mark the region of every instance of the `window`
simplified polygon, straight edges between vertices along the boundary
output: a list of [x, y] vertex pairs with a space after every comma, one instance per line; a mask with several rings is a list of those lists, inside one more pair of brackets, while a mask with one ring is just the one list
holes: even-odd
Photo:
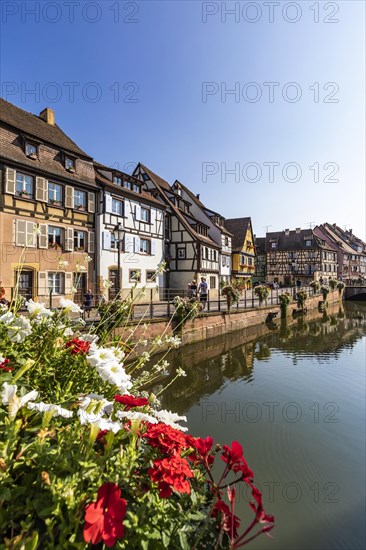
[[119, 186], [122, 186], [122, 178], [117, 176], [113, 176], [113, 183], [114, 183]]
[[146, 271], [146, 282], [155, 282], [156, 276], [156, 272], [154, 271]]
[[127, 181], [124, 181], [123, 184], [124, 188], [131, 190], [132, 188], [131, 182]]
[[186, 249], [184, 248], [178, 248], [178, 259], [185, 259], [186, 255]]
[[276, 243], [274, 242], [272, 242], [271, 245], [272, 248], [276, 248]]
[[73, 172], [75, 171], [75, 160], [69, 157], [65, 157], [65, 166], [66, 170]]
[[229, 240], [227, 236], [225, 236], [225, 246], [228, 246], [229, 244]]
[[120, 216], [123, 216], [123, 212], [124, 210], [123, 205], [124, 207], [123, 202], [115, 199], [112, 199], [112, 212]]
[[80, 210], [86, 210], [86, 192], [78, 190], [74, 190], [74, 208]]
[[110, 248], [113, 249], [118, 249], [118, 242], [115, 237], [114, 233], [112, 231], [110, 241]]
[[150, 254], [151, 246], [151, 244], [149, 240], [145, 239], [140, 239], [140, 253], [149, 254]]
[[146, 223], [150, 223], [150, 210], [146, 208], [141, 207], [140, 215], [140, 219], [141, 221]]
[[62, 273], [50, 272], [48, 274], [48, 291], [53, 293], [54, 294], [63, 294], [64, 292], [64, 274]]
[[34, 177], [26, 175], [22, 173], [16, 172], [16, 195], [26, 198], [33, 198]]
[[142, 173], [142, 178], [145, 182], [146, 181], [150, 179], [148, 175], [145, 173], [143, 175]]
[[210, 281], [209, 283], [210, 289], [215, 289], [216, 287], [216, 277], [214, 276], [210, 276]]
[[226, 256], [223, 255], [222, 258], [222, 266], [225, 267], [226, 265]]
[[312, 246], [312, 240], [310, 239], [305, 241], [305, 246], [310, 246], [308, 247]]
[[26, 154], [28, 157], [35, 158], [37, 157], [37, 146], [27, 142], [26, 145]]
[[61, 185], [50, 182], [48, 184], [48, 202], [52, 204], [61, 205], [62, 205], [62, 187]]
[[140, 186], [136, 184], [133, 184], [133, 191], [137, 193], [140, 193]]
[[250, 259], [248, 256], [247, 261], [249, 266], [252, 266], [253, 265], [253, 261], [251, 257]]
[[62, 229], [59, 227], [52, 226], [48, 226], [48, 247], [51, 248], [56, 248], [61, 247], [62, 243]]
[[141, 271], [139, 270], [129, 270], [129, 282], [132, 283], [141, 282]]
[[78, 251], [79, 250], [85, 251], [86, 247], [86, 233], [82, 231], [76, 230], [74, 232], [74, 250]]

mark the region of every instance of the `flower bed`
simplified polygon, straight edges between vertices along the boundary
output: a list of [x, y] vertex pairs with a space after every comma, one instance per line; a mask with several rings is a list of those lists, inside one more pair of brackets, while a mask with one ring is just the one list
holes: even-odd
[[[85, 548], [100, 544], [107, 547], [155, 549], [164, 548], [239, 548], [260, 534], [270, 531], [274, 524], [273, 517], [264, 512], [261, 493], [253, 484], [253, 472], [246, 463], [241, 445], [236, 441], [222, 447], [215, 445], [211, 437], [197, 438], [187, 433], [186, 418], [160, 408], [158, 396], [140, 390], [157, 378], [167, 365], [164, 358], [148, 369], [143, 369], [151, 354], [146, 350], [126, 366], [126, 356], [131, 349], [131, 342], [122, 342], [113, 338], [113, 326], [108, 339], [104, 331], [98, 336], [96, 328], [86, 332], [82, 319], [73, 317], [82, 311], [71, 300], [62, 300], [60, 311], [50, 311], [41, 304], [30, 301], [26, 304], [28, 315], [22, 316], [4, 308], [0, 314], [0, 426], [0, 538], [8, 548]], [[250, 487], [251, 498], [248, 503], [248, 526], [240, 529], [240, 520], [235, 514], [236, 487], [239, 483]], [[161, 335], [152, 345], [179, 346], [179, 338]], [[214, 470], [215, 462], [225, 463], [220, 479], [215, 480]], [[178, 369], [171, 383], [184, 372]]]

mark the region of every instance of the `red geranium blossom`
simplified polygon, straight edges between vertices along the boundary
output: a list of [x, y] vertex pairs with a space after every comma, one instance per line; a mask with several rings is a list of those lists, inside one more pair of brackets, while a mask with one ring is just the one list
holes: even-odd
[[256, 521], [262, 523], [274, 523], [274, 516], [266, 514], [263, 508], [262, 501], [262, 492], [254, 486], [252, 488], [252, 495], [258, 504], [256, 506], [253, 502], [249, 502], [250, 507], [256, 512]]
[[73, 338], [72, 340], [68, 341], [65, 345], [65, 347], [70, 348], [72, 354], [80, 354], [84, 355], [88, 353], [91, 344], [90, 343], [83, 340], [81, 340], [77, 338]]
[[254, 475], [252, 471], [247, 464], [243, 456], [243, 450], [241, 445], [236, 441], [232, 441], [232, 448], [226, 445], [223, 446], [223, 453], [221, 459], [226, 463], [229, 470], [232, 470], [236, 473], [240, 471], [242, 474], [242, 479], [247, 480], [252, 479]]
[[0, 369], [1, 369], [5, 372], [9, 372], [13, 370], [12, 367], [10, 367], [6, 366], [10, 363], [10, 359], [6, 358], [3, 362], [0, 363]]
[[233, 528], [233, 534], [235, 538], [238, 536], [238, 529], [240, 526], [240, 519], [235, 515], [233, 515], [226, 503], [219, 498], [216, 502], [212, 513], [213, 517], [220, 517], [221, 519], [220, 528], [227, 533], [231, 534]]
[[189, 445], [194, 448], [196, 452], [192, 453], [188, 458], [194, 462], [203, 462], [208, 468], [214, 461], [214, 456], [210, 453], [214, 441], [212, 437], [202, 438], [197, 438], [187, 435], [186, 440]]
[[115, 401], [116, 401], [124, 405], [125, 405], [125, 410], [128, 411], [132, 408], [144, 406], [149, 404], [149, 400], [146, 398], [135, 398], [135, 397], [131, 395], [126, 394], [124, 395], [117, 395], [114, 397]]
[[159, 423], [157, 424], [149, 424], [147, 430], [143, 436], [144, 438], [148, 439], [151, 446], [156, 447], [164, 454], [169, 455], [179, 452], [183, 449], [187, 448], [190, 446], [185, 435], [181, 431], [163, 423]]
[[85, 525], [83, 534], [85, 541], [94, 545], [103, 541], [108, 547], [114, 546], [118, 538], [122, 538], [124, 534], [124, 528], [122, 521], [125, 516], [127, 504], [126, 500], [121, 498], [121, 491], [117, 485], [108, 481], [99, 488], [97, 502], [93, 502], [87, 505], [85, 509]]
[[187, 478], [192, 478], [194, 475], [189, 466], [187, 461], [177, 455], [167, 458], [154, 460], [154, 467], [149, 469], [148, 472], [152, 481], [158, 483], [159, 495], [162, 498], [166, 498], [172, 496], [172, 489], [175, 489], [177, 492], [190, 494], [191, 490], [190, 484]]

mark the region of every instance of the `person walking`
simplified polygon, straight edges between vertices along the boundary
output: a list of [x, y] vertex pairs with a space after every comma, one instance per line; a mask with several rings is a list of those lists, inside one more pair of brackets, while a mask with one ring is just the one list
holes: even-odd
[[200, 301], [202, 304], [202, 309], [205, 309], [205, 304], [207, 303], [208, 291], [208, 285], [205, 278], [203, 276], [199, 285], [198, 290], [200, 297]]
[[92, 308], [93, 302], [93, 295], [91, 289], [87, 289], [87, 291], [84, 296], [84, 303], [85, 311], [86, 311], [88, 315], [88, 319], [90, 316], [90, 312]]
[[196, 298], [197, 296], [197, 284], [196, 280], [192, 280], [192, 282], [188, 285], [189, 291], [189, 297], [192, 298]]

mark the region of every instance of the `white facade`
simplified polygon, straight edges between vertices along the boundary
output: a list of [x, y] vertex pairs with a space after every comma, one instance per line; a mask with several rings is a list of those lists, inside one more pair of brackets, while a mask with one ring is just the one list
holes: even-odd
[[[115, 284], [117, 274], [118, 258], [117, 245], [113, 233], [114, 228], [119, 224], [123, 227], [124, 234], [122, 242], [120, 263], [121, 269], [121, 283], [122, 295], [128, 294], [135, 285], [138, 278], [137, 288], [155, 289], [162, 284], [162, 274], [155, 276], [156, 271], [163, 260], [163, 252], [164, 210], [157, 205], [150, 204], [136, 193], [136, 197], [124, 196], [119, 193], [107, 190], [100, 192], [99, 206], [97, 218], [97, 228], [99, 247], [98, 254], [98, 279], [100, 288], [103, 288], [103, 284], [107, 279]], [[158, 300], [158, 292], [154, 298]]]
[[231, 278], [232, 268], [232, 258], [231, 254], [232, 252], [232, 244], [231, 237], [226, 235], [223, 232], [221, 235], [221, 247], [220, 270], [220, 279], [230, 283]]

